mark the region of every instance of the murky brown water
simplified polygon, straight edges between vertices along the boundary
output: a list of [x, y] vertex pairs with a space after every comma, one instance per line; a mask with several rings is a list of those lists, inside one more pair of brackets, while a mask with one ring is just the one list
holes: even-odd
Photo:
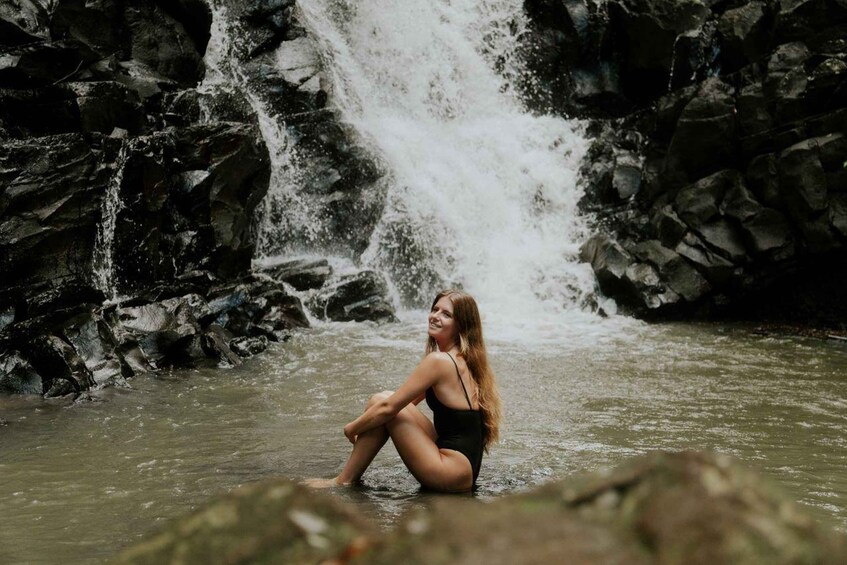
[[[422, 314], [403, 323], [381, 327], [360, 324], [324, 326], [307, 332], [234, 370], [187, 370], [133, 379], [132, 388], [97, 391], [93, 401], [70, 406], [23, 398], [0, 398], [0, 416], [9, 423], [0, 429], [0, 563], [96, 563], [214, 495], [251, 481], [276, 476], [294, 477], [329, 476], [338, 471], [349, 446], [341, 431], [372, 392], [396, 387], [413, 367], [422, 352]], [[512, 492], [556, 477], [615, 464], [628, 457], [657, 449], [709, 449], [731, 454], [773, 479], [823, 523], [847, 530], [847, 345], [796, 338], [762, 338], [739, 327], [678, 324], [650, 326], [620, 320], [581, 322], [542, 344], [491, 340], [490, 353], [500, 381], [507, 410], [502, 441], [483, 464], [477, 496], [485, 498]], [[429, 503], [389, 446], [377, 459], [364, 488], [337, 494], [387, 525], [409, 508]]]

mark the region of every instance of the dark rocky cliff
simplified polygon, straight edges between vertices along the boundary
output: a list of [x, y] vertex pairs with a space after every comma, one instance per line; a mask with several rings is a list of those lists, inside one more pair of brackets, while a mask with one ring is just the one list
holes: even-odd
[[592, 118], [595, 140], [584, 169], [586, 186], [583, 208], [595, 214], [597, 234], [583, 247], [582, 258], [593, 265], [601, 290], [629, 311], [648, 318], [727, 316], [841, 326], [847, 314], [847, 302], [840, 291], [847, 282], [847, 207], [847, 3], [829, 0], [742, 1], [658, 0], [528, 0], [526, 4], [535, 32], [525, 54], [541, 79], [528, 87], [529, 98], [542, 108]]
[[[328, 214], [335, 214], [337, 228], [366, 238], [368, 229], [349, 223], [349, 208], [381, 175], [350, 140], [326, 105], [316, 53], [292, 14], [293, 2], [227, 2], [231, 21], [243, 38], [235, 55], [256, 90], [203, 88], [204, 60], [214, 15], [204, 0], [156, 1], [1, 0], [0, 5], [0, 377], [0, 392], [57, 395], [123, 382], [126, 377], [165, 366], [192, 364], [205, 359], [229, 366], [308, 323], [301, 300], [285, 289], [296, 277], [299, 290], [315, 288], [315, 314], [354, 320], [394, 318], [384, 282], [372, 272], [334, 279], [326, 261], [276, 263], [263, 272], [253, 272], [252, 263], [256, 250], [256, 221], [269, 187], [273, 161], [259, 129], [259, 115], [248, 99], [254, 95], [291, 129], [303, 155], [320, 155], [320, 177], [307, 184], [314, 190], [344, 195], [327, 199]], [[280, 77], [272, 58], [302, 63], [304, 51], [312, 50], [313, 67]], [[327, 271], [322, 278], [309, 277], [316, 269]]]

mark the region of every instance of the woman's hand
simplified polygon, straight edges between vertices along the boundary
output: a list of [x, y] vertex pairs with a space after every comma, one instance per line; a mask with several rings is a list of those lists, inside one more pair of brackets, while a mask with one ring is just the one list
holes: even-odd
[[355, 444], [357, 435], [352, 433], [352, 423], [345, 426], [344, 427], [344, 433], [348, 440], [353, 444]]

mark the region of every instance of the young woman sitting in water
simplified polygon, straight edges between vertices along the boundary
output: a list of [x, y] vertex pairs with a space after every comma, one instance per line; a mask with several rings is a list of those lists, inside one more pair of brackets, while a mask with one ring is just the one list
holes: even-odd
[[[446, 492], [462, 492], [471, 490], [475, 486], [483, 454], [499, 437], [501, 402], [494, 375], [488, 364], [480, 317], [475, 300], [470, 295], [454, 290], [444, 290], [435, 297], [428, 319], [428, 339], [425, 357], [401, 387], [394, 392], [382, 392], [371, 397], [363, 414], [344, 427], [344, 434], [353, 445], [353, 450], [341, 473], [335, 479], [306, 481], [310, 486], [321, 487], [351, 484], [359, 480], [374, 458], [390, 437], [403, 461], [417, 480], [426, 488]], [[433, 423], [416, 407], [424, 398], [433, 412]]]

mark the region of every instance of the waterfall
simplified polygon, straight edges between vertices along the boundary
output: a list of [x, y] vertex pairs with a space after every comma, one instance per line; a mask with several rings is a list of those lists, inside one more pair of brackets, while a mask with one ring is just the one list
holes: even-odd
[[320, 46], [326, 74], [332, 83], [331, 101], [391, 174], [385, 211], [361, 260], [364, 265], [384, 271], [410, 306], [425, 306], [437, 288], [446, 284], [462, 286], [492, 308], [505, 309], [505, 317], [522, 316], [554, 323], [565, 312], [577, 312], [593, 295], [594, 282], [589, 267], [576, 261], [579, 244], [586, 237], [587, 229], [576, 208], [580, 193], [577, 170], [588, 145], [579, 124], [557, 117], [532, 115], [522, 105], [512, 85], [522, 71], [514, 54], [526, 24], [521, 0], [434, 0], [427, 2], [388, 0], [299, 0], [300, 19]]
[[301, 163], [295, 147], [288, 133], [283, 119], [275, 114], [262, 99], [260, 88], [249, 80], [236, 54], [239, 31], [238, 26], [231, 20], [226, 7], [218, 0], [212, 0], [213, 17], [209, 41], [204, 59], [206, 74], [197, 91], [206, 97], [201, 99], [202, 120], [207, 122], [215, 119], [215, 99], [222, 92], [233, 94], [235, 98], [243, 97], [256, 117], [262, 137], [268, 149], [271, 163], [271, 174], [268, 193], [257, 211], [257, 253], [259, 257], [284, 253], [292, 251], [288, 243], [293, 240], [316, 239], [320, 226], [301, 194], [301, 188], [306, 181], [302, 173], [306, 164]]
[[106, 193], [101, 205], [101, 220], [97, 230], [93, 255], [93, 277], [96, 288], [103, 292], [107, 300], [116, 300], [118, 293], [115, 282], [114, 261], [114, 245], [117, 217], [123, 206], [120, 197], [120, 191], [126, 164], [131, 151], [131, 141], [123, 139], [115, 164], [114, 174], [110, 180]]

